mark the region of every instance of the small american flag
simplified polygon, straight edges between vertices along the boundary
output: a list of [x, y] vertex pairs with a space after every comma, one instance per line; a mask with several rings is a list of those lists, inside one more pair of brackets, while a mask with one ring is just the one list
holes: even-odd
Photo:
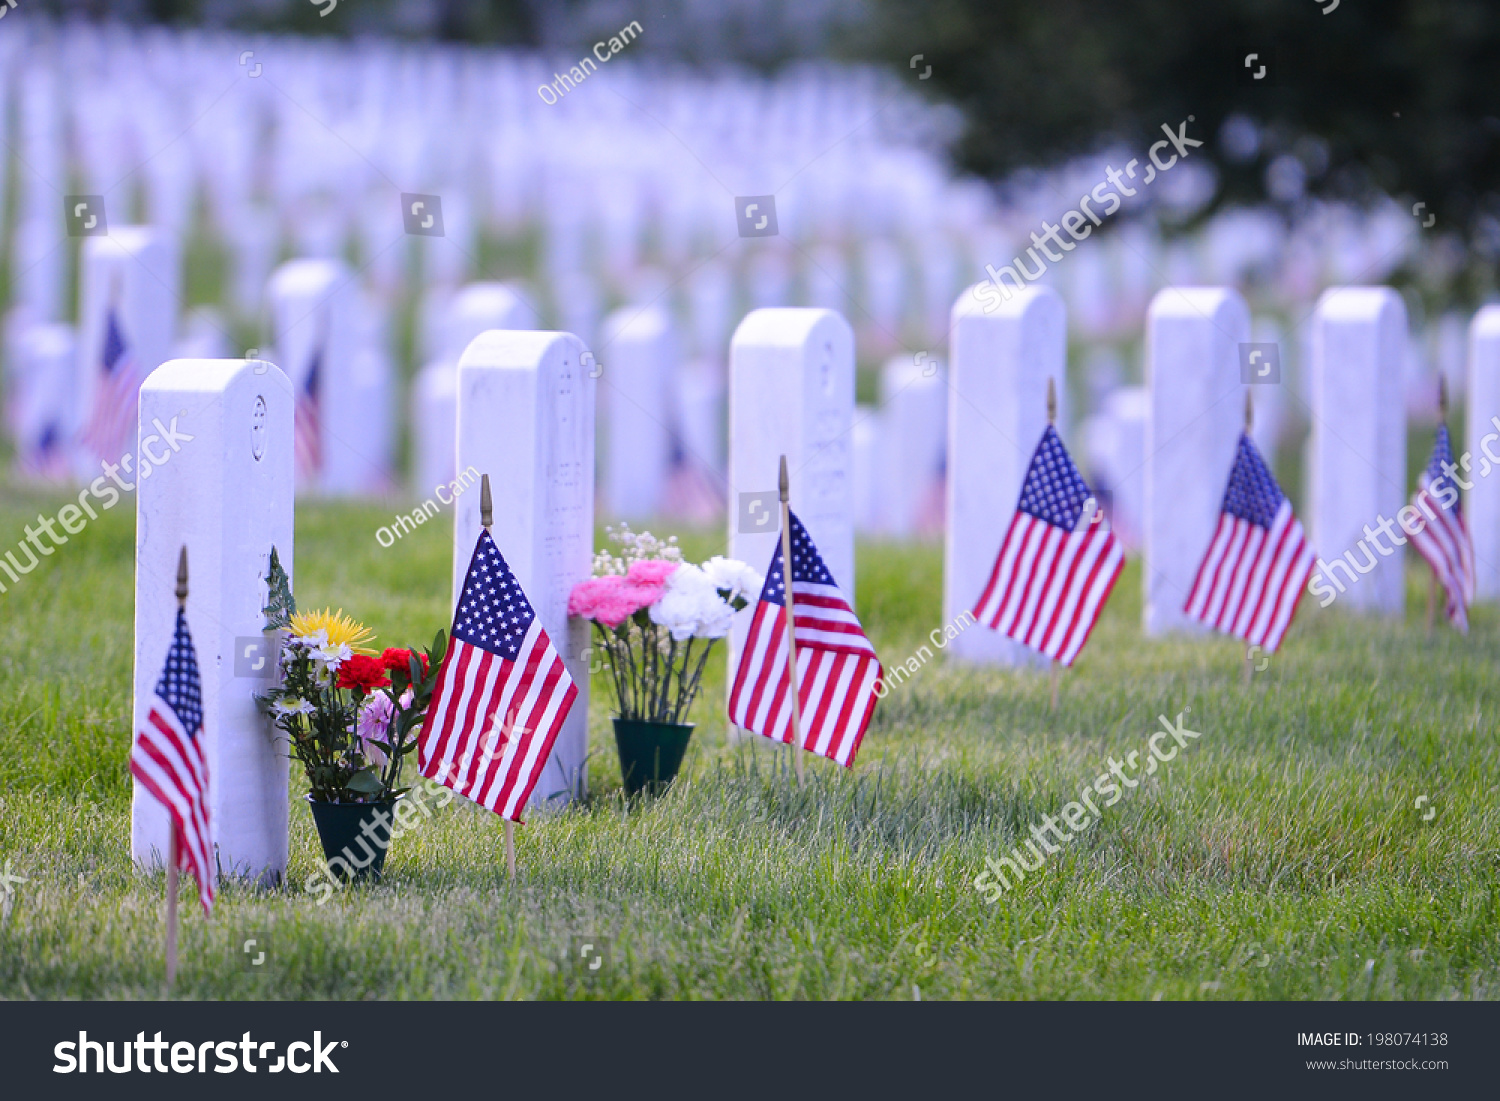
[[49, 422], [31, 446], [25, 448], [19, 459], [20, 472], [24, 477], [47, 480], [64, 480], [69, 472], [66, 453], [63, 445], [64, 435], [56, 422]]
[[106, 461], [117, 460], [132, 447], [138, 419], [138, 394], [145, 377], [137, 358], [125, 340], [115, 307], [111, 306], [106, 310], [104, 343], [90, 417], [82, 436], [82, 441], [96, 457]]
[[173, 639], [160, 680], [148, 703], [147, 718], [137, 734], [129, 765], [134, 778], [167, 809], [174, 827], [175, 851], [168, 857], [196, 880], [205, 914], [211, 910], [214, 898], [214, 862], [208, 803], [208, 768], [201, 738], [203, 718], [199, 672], [183, 609], [179, 607]]
[[295, 453], [297, 472], [305, 479], [315, 478], [321, 468], [321, 453], [320, 400], [323, 348], [321, 341], [315, 348], [306, 374], [297, 394], [294, 418]]
[[1242, 432], [1223, 502], [1218, 528], [1201, 564], [1184, 608], [1186, 614], [1274, 653], [1292, 618], [1316, 558], [1291, 507], [1249, 436]]
[[[799, 711], [803, 748], [850, 767], [872, 716], [883, 671], [874, 649], [796, 514], [789, 512], [792, 561], [793, 624], [795, 636]], [[784, 566], [782, 548], [778, 541], [742, 653], [729, 703], [729, 718], [739, 726], [783, 743], [792, 743], [792, 712], [789, 696]]]
[[[1447, 425], [1440, 425], [1429, 463], [1418, 479], [1418, 490], [1412, 503], [1425, 517], [1423, 526], [1409, 538], [1413, 546], [1432, 568], [1435, 578], [1445, 591], [1447, 617], [1461, 632], [1468, 633], [1466, 607], [1474, 599], [1475, 581], [1472, 543], [1467, 529], [1457, 491], [1447, 471], [1455, 468]], [[1441, 489], [1436, 496], [1433, 487], [1446, 479], [1446, 494]], [[1445, 505], [1441, 498], [1450, 494], [1451, 498]]]
[[1113, 532], [1101, 526], [1097, 511], [1083, 531], [1077, 530], [1085, 505], [1093, 496], [1050, 423], [1043, 434], [1024, 480], [1016, 512], [1004, 538], [989, 581], [973, 612], [977, 620], [1067, 666], [1072, 663], [1085, 643], [1123, 566], [1123, 552]]
[[579, 691], [488, 531], [483, 530], [475, 548], [454, 619], [451, 639], [418, 741], [419, 771], [507, 819], [517, 821], [550, 756], [552, 745]]

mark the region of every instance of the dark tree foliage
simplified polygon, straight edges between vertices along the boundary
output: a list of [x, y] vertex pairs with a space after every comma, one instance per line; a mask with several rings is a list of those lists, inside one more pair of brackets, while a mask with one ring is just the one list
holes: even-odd
[[[1139, 145], [1161, 138], [1160, 125], [1195, 117], [1191, 130], [1221, 173], [1217, 202], [1265, 199], [1265, 169], [1274, 157], [1290, 153], [1303, 162], [1312, 194], [1363, 200], [1379, 192], [1425, 202], [1446, 226], [1470, 234], [1485, 255], [1494, 256], [1500, 220], [1500, 4], [1492, 0], [1285, 0], [1124, 0], [880, 0], [870, 30], [877, 50], [909, 73], [908, 55], [922, 53], [933, 74], [923, 85], [959, 104], [967, 119], [959, 153], [962, 166], [991, 178], [1088, 151], [1108, 137]], [[1239, 113], [1259, 123], [1263, 140], [1252, 156], [1236, 158], [1219, 138], [1223, 120]]]

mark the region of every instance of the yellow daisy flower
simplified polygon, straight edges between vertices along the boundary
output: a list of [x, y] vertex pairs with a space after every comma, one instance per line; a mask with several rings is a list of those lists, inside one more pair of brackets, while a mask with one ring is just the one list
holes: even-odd
[[295, 637], [304, 638], [323, 630], [329, 643], [334, 645], [347, 644], [355, 653], [374, 654], [374, 649], [368, 645], [373, 639], [373, 634], [361, 624], [344, 615], [341, 608], [337, 613], [326, 609], [320, 612], [296, 613], [290, 618], [291, 632]]

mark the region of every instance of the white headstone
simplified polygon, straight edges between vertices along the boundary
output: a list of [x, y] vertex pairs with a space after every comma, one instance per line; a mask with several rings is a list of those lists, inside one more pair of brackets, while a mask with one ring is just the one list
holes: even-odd
[[862, 301], [866, 315], [862, 320], [869, 330], [869, 339], [878, 346], [886, 347], [900, 343], [904, 322], [903, 312], [906, 302], [906, 275], [904, 259], [895, 244], [885, 239], [875, 239], [867, 244], [863, 257], [863, 272]]
[[878, 535], [880, 521], [878, 488], [882, 421], [878, 408], [871, 406], [856, 406], [851, 435], [851, 486], [853, 522], [856, 533], [862, 535]]
[[58, 247], [58, 230], [51, 220], [41, 217], [29, 217], [22, 220], [15, 233], [15, 251], [12, 258], [13, 269], [25, 276], [16, 280], [15, 300], [25, 305], [38, 321], [57, 321], [63, 317], [63, 301], [66, 291], [67, 255], [64, 249]]
[[1465, 498], [1466, 521], [1473, 541], [1476, 577], [1476, 598], [1484, 600], [1500, 599], [1500, 445], [1494, 437], [1500, 432], [1500, 305], [1488, 305], [1477, 312], [1470, 325], [1469, 336], [1467, 430], [1464, 449], [1471, 453], [1476, 473], [1465, 475], [1472, 485]]
[[413, 420], [414, 487], [419, 495], [426, 495], [455, 478], [457, 359], [477, 335], [491, 329], [528, 330], [536, 328], [537, 317], [519, 288], [499, 282], [469, 283], [443, 305], [441, 326], [435, 326], [429, 339], [439, 356], [421, 369], [414, 385]]
[[[988, 312], [970, 287], [961, 293], [952, 308], [948, 418], [948, 465], [943, 617], [947, 624], [974, 608], [988, 581], [997, 555], [1017, 507], [1025, 475], [1047, 423], [1047, 380], [1055, 380], [1059, 402], [1059, 424], [1065, 423], [1061, 407], [1066, 395], [1066, 323], [1063, 303], [1057, 292], [1046, 286], [1028, 286]], [[963, 661], [1030, 665], [1041, 660], [1019, 644], [987, 629], [965, 630], [948, 644], [948, 653]]]
[[[263, 632], [270, 550], [274, 546], [289, 575], [293, 564], [293, 400], [291, 382], [273, 364], [234, 360], [172, 360], [154, 371], [140, 390], [140, 439], [133, 471], [137, 495], [135, 665], [133, 731], [140, 728], [171, 643], [177, 606], [174, 594], [179, 552], [186, 545], [189, 563], [189, 593], [186, 612], [200, 671], [212, 825], [218, 864], [225, 873], [275, 883], [284, 876], [288, 855], [288, 754], [252, 697], [267, 687], [275, 653]], [[136, 786], [132, 814], [132, 854], [142, 866], [164, 863], [169, 833], [168, 817], [158, 802]]]
[[[80, 424], [86, 420], [100, 391], [108, 315], [113, 309], [123, 342], [143, 374], [148, 374], [171, 357], [179, 301], [178, 258], [175, 246], [163, 233], [147, 227], [125, 226], [111, 229], [109, 237], [86, 237], [82, 250], [76, 385]], [[81, 454], [79, 476], [90, 482], [98, 473], [97, 461], [89, 454]]]
[[243, 317], [257, 317], [260, 313], [281, 236], [280, 221], [273, 212], [263, 206], [247, 204], [226, 215], [225, 236], [231, 242], [233, 259], [233, 298], [236, 310]]
[[1277, 345], [1281, 377], [1280, 383], [1255, 385], [1252, 391], [1254, 405], [1251, 437], [1267, 462], [1274, 467], [1276, 455], [1284, 430], [1289, 394], [1293, 384], [1290, 369], [1290, 343], [1286, 341], [1278, 323], [1269, 319], [1258, 319], [1252, 322], [1251, 340], [1256, 343], [1273, 343]]
[[1166, 287], [1153, 298], [1147, 314], [1146, 357], [1147, 407], [1142, 536], [1145, 629], [1150, 635], [1177, 629], [1203, 629], [1203, 625], [1185, 615], [1184, 606], [1218, 522], [1224, 491], [1244, 424], [1245, 386], [1241, 381], [1239, 344], [1249, 341], [1250, 319], [1246, 304], [1234, 289], [1213, 287]]
[[567, 603], [572, 588], [590, 575], [592, 569], [595, 381], [587, 372], [583, 343], [570, 333], [493, 331], [478, 336], [460, 358], [458, 374], [457, 452], [458, 476], [450, 490], [456, 500], [452, 595], [455, 605], [481, 528], [479, 486], [481, 475], [490, 474], [494, 511], [493, 536], [580, 691], [533, 796], [534, 803], [562, 790], [576, 795], [586, 790], [590, 626], [585, 620], [568, 618]]
[[[280, 265], [272, 277], [268, 292], [274, 345], [304, 409], [316, 390], [317, 435], [304, 431], [303, 440], [315, 440], [315, 446], [304, 448], [298, 466], [298, 481], [317, 491], [336, 495], [380, 492], [388, 476], [389, 437], [383, 438], [379, 404], [388, 381], [382, 375], [385, 365], [361, 355], [361, 338], [368, 322], [360, 316], [359, 290], [345, 265], [335, 259], [296, 259]], [[372, 411], [378, 422], [371, 424]]]
[[75, 387], [76, 340], [72, 327], [58, 324], [26, 325], [9, 344], [15, 370], [15, 404], [12, 411], [19, 469], [24, 476], [56, 479], [68, 476], [68, 443], [76, 426]]
[[699, 359], [685, 364], [671, 384], [674, 407], [672, 450], [672, 467], [664, 502], [664, 514], [696, 524], [714, 524], [721, 520], [724, 512], [725, 462], [724, 457], [725, 387], [722, 369], [717, 362]]
[[672, 380], [677, 370], [677, 347], [669, 316], [659, 308], [623, 307], [606, 319], [604, 344], [599, 351], [602, 372], [599, 379], [606, 421], [607, 445], [604, 474], [605, 499], [611, 515], [633, 521], [660, 516], [671, 463]]
[[1090, 487], [1110, 493], [1110, 520], [1112, 529], [1128, 551], [1139, 551], [1144, 507], [1145, 428], [1150, 395], [1144, 387], [1120, 387], [1105, 397], [1101, 411], [1087, 421], [1080, 432], [1088, 459]]
[[879, 484], [876, 490], [883, 534], [894, 536], [933, 535], [941, 530], [943, 482], [947, 440], [948, 396], [946, 371], [940, 363], [928, 356], [917, 362], [913, 356], [899, 356], [885, 363], [880, 376], [882, 431]]
[[[833, 310], [778, 308], [751, 311], [735, 330], [730, 346], [729, 555], [765, 572], [779, 539], [779, 501], [777, 492], [780, 456], [787, 456], [791, 507], [802, 521], [836, 583], [852, 602], [855, 588], [851, 445], [855, 375], [853, 334], [846, 320]], [[764, 531], [741, 524], [742, 494], [764, 494], [774, 515]], [[730, 669], [734, 667], [750, 618], [737, 616], [731, 639]], [[757, 509], [755, 521], [766, 513]]]
[[[1345, 559], [1345, 569], [1335, 566], [1334, 585], [1346, 589], [1338, 598], [1341, 607], [1400, 614], [1404, 606], [1403, 556], [1398, 552], [1382, 558], [1366, 540], [1365, 525], [1378, 526], [1381, 516], [1395, 523], [1407, 497], [1405, 404], [1403, 398], [1403, 360], [1409, 342], [1405, 304], [1397, 292], [1387, 287], [1336, 287], [1323, 292], [1313, 315], [1310, 365], [1312, 429], [1307, 448], [1308, 519], [1312, 546], [1324, 562]], [[1367, 571], [1363, 577], [1348, 568], [1348, 554]]]

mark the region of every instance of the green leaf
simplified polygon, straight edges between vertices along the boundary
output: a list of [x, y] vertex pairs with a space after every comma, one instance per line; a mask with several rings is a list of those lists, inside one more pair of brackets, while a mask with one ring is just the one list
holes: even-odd
[[383, 786], [377, 773], [372, 769], [367, 768], [356, 773], [346, 782], [345, 786], [348, 790], [363, 794], [376, 794], [380, 792]]
[[291, 616], [296, 613], [296, 603], [291, 591], [289, 577], [280, 562], [277, 548], [273, 545], [271, 549], [269, 570], [266, 579], [268, 587], [267, 602], [263, 610], [266, 616], [265, 629], [290, 629]]

